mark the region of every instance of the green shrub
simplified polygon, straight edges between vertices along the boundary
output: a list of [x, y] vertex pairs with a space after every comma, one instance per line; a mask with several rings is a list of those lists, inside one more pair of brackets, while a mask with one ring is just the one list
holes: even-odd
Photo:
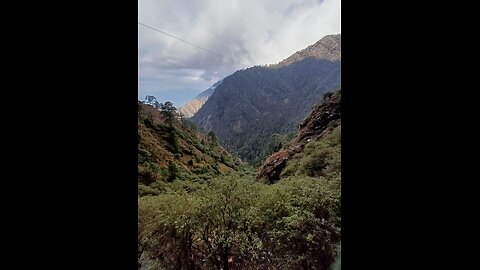
[[144, 149], [140, 148], [138, 150], [138, 164], [143, 164], [143, 163], [151, 161], [151, 156], [152, 156], [150, 152]]
[[305, 145], [303, 152], [296, 154], [292, 159], [288, 161], [286, 167], [281, 173], [281, 177], [286, 177], [296, 175], [302, 175], [314, 177], [326, 176], [340, 172], [341, 168], [341, 127], [339, 126], [326, 136], [319, 141], [311, 141]]
[[170, 183], [171, 182], [180, 177], [180, 171], [178, 167], [174, 162], [170, 162], [168, 166], [168, 172], [169, 174], [167, 179]]
[[300, 269], [329, 269], [338, 253], [340, 244], [340, 177], [328, 180], [323, 178], [295, 177], [280, 180], [277, 184], [267, 185], [256, 182], [253, 177], [239, 177], [237, 174], [210, 179], [205, 182], [177, 181], [170, 184], [170, 190], [163, 194], [139, 198], [139, 244], [142, 250], [164, 268], [187, 269], [195, 264], [198, 269], [228, 268], [228, 256], [234, 256], [237, 263], [245, 269]]
[[139, 184], [138, 187], [138, 196], [143, 197], [141, 196], [153, 195], [157, 195], [161, 193], [157, 190], [149, 186], [146, 186], [142, 184]]

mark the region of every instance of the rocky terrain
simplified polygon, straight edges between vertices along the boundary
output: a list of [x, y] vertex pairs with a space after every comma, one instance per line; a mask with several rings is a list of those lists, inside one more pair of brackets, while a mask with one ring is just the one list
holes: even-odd
[[282, 170], [286, 167], [288, 160], [297, 154], [302, 152], [306, 144], [311, 141], [318, 141], [324, 137], [337, 127], [341, 125], [341, 92], [340, 90], [334, 93], [327, 93], [324, 97], [324, 101], [319, 105], [315, 106], [311, 113], [303, 120], [299, 127], [296, 137], [282, 149], [268, 157], [265, 162], [261, 165], [257, 171], [257, 179], [262, 181], [273, 182], [277, 181], [280, 177]]

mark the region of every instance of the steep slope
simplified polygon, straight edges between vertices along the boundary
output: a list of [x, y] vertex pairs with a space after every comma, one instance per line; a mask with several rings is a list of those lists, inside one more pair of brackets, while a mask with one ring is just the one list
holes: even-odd
[[341, 34], [335, 35], [330, 35], [323, 38], [314, 44], [309, 46], [305, 49], [297, 52], [273, 67], [277, 67], [275, 68], [286, 66], [295, 62], [298, 62], [304, 59], [309, 58], [322, 59], [330, 61], [337, 61], [341, 60]]
[[209, 88], [198, 95], [193, 99], [187, 103], [183, 106], [179, 108], [179, 112], [183, 114], [185, 117], [189, 118], [193, 116], [206, 102], [213, 93], [217, 86], [221, 84], [223, 80], [220, 80], [213, 85]]
[[175, 180], [201, 181], [212, 177], [242, 170], [243, 166], [239, 160], [228, 153], [218, 144], [213, 134], [204, 134], [192, 123], [186, 120], [179, 120], [173, 111], [171, 118], [152, 106], [138, 102], [138, 168], [139, 194], [155, 193], [155, 189], [163, 182], [171, 182]]
[[324, 37], [318, 42], [304, 50], [293, 55], [277, 65], [269, 67], [254, 67], [236, 72], [232, 75], [224, 79], [209, 99], [191, 119], [207, 130], [215, 132], [223, 146], [229, 151], [237, 154], [243, 159], [256, 164], [263, 158], [261, 153], [265, 153], [265, 146], [270, 144], [273, 133], [284, 134], [294, 130], [297, 124], [311, 109], [314, 104], [320, 101], [322, 94], [329, 90], [341, 88], [341, 82], [340, 35]]
[[281, 176], [301, 175], [302, 174], [313, 177], [324, 176], [331, 173], [340, 173], [341, 117], [341, 90], [334, 93], [325, 93], [324, 100], [320, 105], [315, 106], [309, 115], [303, 120], [295, 137], [279, 151], [268, 157], [258, 170], [257, 179], [266, 182], [275, 182], [279, 180]]
[[290, 157], [279, 171], [279, 180], [258, 177], [257, 181], [252, 173], [234, 173], [200, 181], [176, 181], [163, 185], [164, 189], [153, 196], [141, 196], [138, 200], [138, 269], [337, 269], [331, 267], [340, 254], [341, 242], [341, 217], [340, 198], [341, 194], [340, 163], [340, 112], [341, 92], [324, 94], [324, 103], [316, 107], [302, 123], [294, 139], [270, 159], [275, 163], [280, 153], [284, 152]]

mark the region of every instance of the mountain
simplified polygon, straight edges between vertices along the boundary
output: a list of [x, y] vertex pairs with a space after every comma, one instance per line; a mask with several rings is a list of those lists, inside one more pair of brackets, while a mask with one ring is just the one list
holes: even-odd
[[217, 87], [219, 85], [222, 83], [222, 79], [213, 85], [209, 88], [198, 95], [193, 99], [187, 103], [183, 106], [179, 108], [179, 112], [183, 114], [185, 117], [189, 118], [193, 116], [206, 102], [212, 94]]
[[[217, 144], [213, 133], [205, 134], [183, 119], [175, 117], [174, 109], [170, 102], [163, 104], [160, 111], [149, 105], [139, 104], [139, 151], [138, 244], [138, 270], [157, 269], [336, 269], [341, 247], [341, 214], [340, 143], [341, 97], [339, 92], [324, 94], [323, 103], [316, 106], [302, 122], [293, 139], [274, 154], [260, 168], [256, 178], [250, 171], [241, 169], [242, 165]], [[152, 182], [152, 175], [158, 178]]]
[[[178, 150], [172, 153], [175, 143], [165, 144], [170, 141], [169, 119], [150, 106], [141, 108], [139, 120], [143, 131], [139, 132], [139, 160], [149, 155], [140, 155], [147, 148], [154, 157], [155, 149], [166, 154], [154, 162], [175, 162], [183, 168], [183, 175], [168, 183], [171, 169], [165, 169], [166, 182], [160, 180], [148, 185], [139, 184], [138, 213], [138, 270], [157, 269], [337, 269], [341, 246], [341, 181], [340, 177], [341, 159], [341, 91], [329, 92], [324, 95], [322, 104], [316, 105], [310, 113], [301, 123], [293, 139], [270, 157], [259, 169], [256, 177], [248, 171], [228, 173], [225, 169], [232, 166], [224, 166], [210, 154], [223, 152], [207, 135], [181, 126], [181, 122], [174, 123]], [[216, 176], [205, 178], [193, 173], [198, 162], [186, 163], [193, 169], [191, 174], [184, 166], [186, 160], [191, 159], [200, 155], [205, 160], [199, 168], [210, 170], [209, 166], [219, 169], [206, 174]], [[151, 109], [158, 115], [149, 117]]]
[[263, 164], [257, 169], [257, 180], [264, 182], [272, 183], [278, 181], [281, 177], [285, 177], [295, 175], [304, 175], [312, 177], [323, 177], [332, 173], [340, 173], [341, 117], [341, 89], [333, 93], [331, 92], [326, 93], [322, 103], [314, 107], [310, 113], [301, 123], [295, 137], [279, 151], [269, 156]]
[[207, 131], [213, 131], [217, 136], [221, 144], [229, 151], [254, 164], [258, 164], [268, 153], [266, 149], [272, 142], [272, 137], [276, 134], [285, 134], [294, 131], [299, 121], [309, 113], [313, 105], [319, 102], [324, 92], [341, 88], [341, 35], [328, 35], [305, 49], [294, 54], [276, 65], [266, 66], [257, 66], [236, 72], [223, 80], [208, 100], [191, 119]]
[[243, 170], [243, 165], [239, 159], [231, 155], [218, 145], [216, 137], [212, 134], [205, 134], [189, 121], [178, 117], [173, 107], [168, 110], [168, 102], [164, 104], [167, 108], [161, 111], [150, 105], [138, 102], [138, 184], [140, 195], [157, 194], [167, 182], [178, 180], [201, 181], [213, 177]]
[[275, 67], [281, 67], [286, 66], [295, 62], [298, 62], [304, 59], [309, 58], [322, 59], [330, 61], [337, 61], [341, 60], [341, 37], [340, 33], [335, 35], [329, 35], [323, 38], [314, 44], [309, 46], [305, 49], [297, 52], [274, 66]]

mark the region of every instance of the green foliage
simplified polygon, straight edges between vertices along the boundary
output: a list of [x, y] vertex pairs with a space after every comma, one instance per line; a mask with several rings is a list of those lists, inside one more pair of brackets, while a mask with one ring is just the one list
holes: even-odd
[[146, 196], [139, 198], [139, 248], [158, 263], [160, 269], [191, 269], [195, 268], [208, 269], [216, 268], [230, 269], [228, 257], [233, 256], [235, 265], [248, 269], [294, 269], [328, 269], [333, 262], [338, 252], [340, 240], [340, 178], [331, 179], [302, 177], [284, 179], [273, 185], [267, 185], [256, 182], [251, 176], [245, 177], [230, 175], [209, 180], [205, 182], [177, 181], [170, 184], [167, 191], [157, 196]]
[[314, 59], [305, 59], [291, 65], [273, 69], [264, 67], [255, 67], [243, 70], [232, 75], [216, 89], [218, 95], [212, 95], [205, 106], [192, 117], [193, 121], [200, 124], [209, 123], [209, 127], [215, 131], [225, 148], [251, 163], [256, 158], [262, 154], [272, 134], [277, 133], [283, 133], [295, 130], [297, 125], [309, 112], [313, 105], [317, 103], [326, 89], [337, 89], [340, 85], [341, 63]]
[[138, 196], [140, 197], [150, 195], [157, 195], [161, 193], [158, 190], [151, 187], [141, 184], [139, 185], [138, 186]]
[[150, 152], [144, 149], [140, 148], [138, 150], [138, 164], [143, 164], [143, 163], [151, 161], [151, 158], [152, 156]]
[[294, 156], [292, 160], [288, 161], [286, 167], [280, 176], [284, 177], [294, 175], [304, 175], [313, 177], [326, 176], [339, 173], [341, 168], [341, 126], [339, 126], [319, 141], [311, 141], [305, 145], [304, 151]]
[[147, 114], [149, 115], [145, 118], [143, 118], [143, 123], [144, 123], [146, 127], [150, 128], [154, 128], [154, 126], [151, 114]]
[[[172, 112], [171, 123], [166, 113], [155, 110], [151, 119], [144, 111], [140, 119], [138, 161], [139, 170], [138, 199], [139, 214], [138, 222], [139, 262], [144, 267], [153, 269], [330, 269], [339, 253], [341, 231], [340, 226], [340, 127], [319, 141], [310, 141], [302, 151], [287, 162], [287, 167], [279, 182], [269, 185], [254, 181], [254, 169], [245, 165], [219, 147], [215, 135], [202, 133], [187, 121], [178, 121]], [[252, 157], [266, 155], [283, 147], [292, 137], [292, 133], [268, 135], [268, 130], [259, 130], [260, 139], [246, 140], [243, 151]], [[229, 167], [240, 172], [221, 176], [225, 171]], [[231, 255], [234, 260], [233, 264], [227, 261]]]
[[217, 143], [217, 138], [214, 132], [212, 131], [210, 131], [207, 136], [208, 136], [208, 138], [209, 142], [213, 145], [216, 145]]
[[195, 148], [196, 148], [201, 152], [205, 154], [206, 152], [207, 154], [207, 148], [205, 146], [203, 138], [201, 142], [195, 141], [193, 142], [193, 146], [195, 146]]
[[148, 170], [154, 174], [156, 179], [158, 174], [160, 171], [160, 166], [158, 164], [151, 162], [149, 163], [148, 164]]
[[171, 128], [170, 130], [169, 128], [168, 134], [166, 140], [169, 144], [168, 143], [169, 148], [172, 153], [179, 153], [179, 146], [177, 132], [175, 128]]
[[162, 113], [166, 118], [167, 120], [167, 124], [169, 124], [169, 126], [173, 126], [173, 122], [175, 117], [176, 109], [170, 101], [168, 101], [163, 104], [161, 104], [160, 109]]
[[[161, 187], [155, 188], [161, 183], [187, 179], [194, 182], [202, 182], [218, 175], [228, 173], [234, 170], [243, 170], [243, 164], [234, 164], [229, 154], [216, 144], [212, 144], [209, 140], [214, 137], [213, 133], [210, 134], [210, 139], [208, 134], [202, 132], [194, 123], [187, 120], [181, 121], [174, 116], [171, 123], [167, 123], [167, 117], [165, 114], [169, 112], [174, 113], [173, 108], [169, 109], [171, 104], [165, 103], [164, 112], [152, 109], [150, 106], [144, 105], [139, 103], [138, 158], [138, 183], [144, 187], [139, 187], [139, 194], [151, 194], [150, 190], [145, 191], [146, 187], [153, 189], [161, 193], [163, 192]], [[220, 163], [223, 160], [227, 168]], [[144, 124], [145, 120], [148, 124]]]
[[139, 177], [139, 182], [145, 184], [143, 185], [148, 185], [157, 180], [158, 180], [161, 169], [159, 165], [153, 162], [145, 162], [143, 166], [140, 166], [138, 171]]
[[279, 134], [275, 133], [269, 137], [261, 138], [256, 138], [248, 140], [239, 150], [241, 156], [247, 157], [247, 160], [250, 160], [253, 166], [258, 166], [269, 156], [273, 153], [278, 151], [289, 141], [293, 138], [294, 134], [293, 132], [283, 134]]
[[281, 180], [277, 185], [273, 185], [273, 191], [270, 195], [271, 201], [266, 201], [263, 209], [267, 212], [270, 220], [276, 220], [268, 225], [267, 234], [272, 240], [269, 244], [275, 254], [283, 254], [284, 258], [288, 258], [286, 262], [295, 265], [298, 269], [300, 265], [304, 268], [311, 269], [313, 265], [321, 265], [322, 269], [326, 269], [331, 265], [339, 247], [340, 235], [340, 178], [332, 180], [297, 177]]
[[175, 179], [179, 178], [180, 174], [180, 171], [176, 164], [174, 162], [170, 162], [168, 168], [168, 170], [169, 174], [167, 180], [170, 182], [174, 181]]

